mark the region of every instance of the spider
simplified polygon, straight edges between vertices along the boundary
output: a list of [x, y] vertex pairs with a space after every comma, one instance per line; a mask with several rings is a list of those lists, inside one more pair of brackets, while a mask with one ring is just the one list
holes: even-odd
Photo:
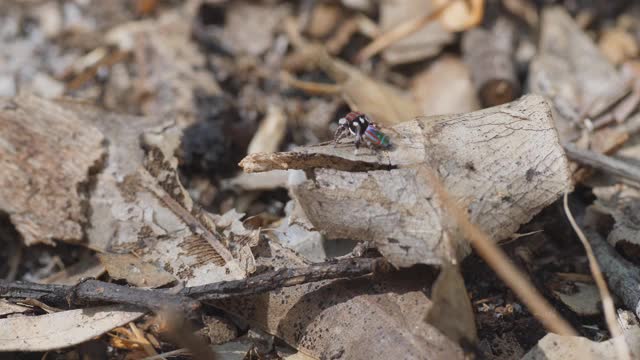
[[356, 149], [359, 149], [360, 143], [364, 140], [365, 144], [370, 148], [380, 147], [385, 148], [389, 148], [391, 145], [388, 136], [381, 132], [377, 125], [371, 121], [367, 115], [360, 112], [352, 111], [339, 120], [339, 124], [334, 137], [334, 147], [337, 145], [338, 141], [344, 137], [347, 129], [355, 138], [355, 144]]

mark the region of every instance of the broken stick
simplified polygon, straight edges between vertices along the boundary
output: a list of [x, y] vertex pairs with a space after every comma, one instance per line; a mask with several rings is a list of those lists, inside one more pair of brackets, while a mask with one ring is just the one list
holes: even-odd
[[225, 281], [185, 288], [178, 294], [170, 294], [164, 289], [144, 289], [114, 284], [92, 279], [84, 281], [75, 286], [0, 281], [0, 298], [33, 298], [50, 304], [83, 306], [89, 304], [112, 303], [136, 305], [154, 311], [159, 311], [169, 307], [191, 313], [199, 309], [200, 305], [199, 301], [262, 293], [284, 287], [294, 286], [310, 282], [341, 278], [355, 278], [371, 274], [385, 265], [385, 260], [381, 258], [351, 258], [330, 262], [320, 263], [301, 268], [286, 268], [266, 272], [256, 276], [239, 280]]

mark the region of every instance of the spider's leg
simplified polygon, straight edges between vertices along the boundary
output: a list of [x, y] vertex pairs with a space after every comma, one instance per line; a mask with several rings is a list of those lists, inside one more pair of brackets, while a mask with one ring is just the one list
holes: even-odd
[[345, 128], [343, 126], [339, 126], [336, 130], [335, 134], [334, 135], [334, 148], [336, 147], [339, 140], [343, 137]]

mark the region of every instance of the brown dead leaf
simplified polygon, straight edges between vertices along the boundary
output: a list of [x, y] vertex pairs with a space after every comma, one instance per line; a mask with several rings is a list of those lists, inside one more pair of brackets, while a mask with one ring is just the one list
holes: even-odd
[[[430, 301], [420, 289], [429, 278], [425, 273], [413, 278], [407, 275], [378, 280], [364, 279], [347, 281], [333, 280], [284, 288], [261, 295], [216, 301], [212, 304], [233, 313], [260, 329], [277, 336], [307, 355], [320, 359], [330, 358], [357, 359], [431, 358], [438, 359], [463, 359], [463, 353], [457, 345], [424, 321], [424, 317], [431, 305]], [[257, 262], [278, 268], [302, 266], [306, 263], [297, 254], [273, 241], [259, 245]]]
[[173, 275], [158, 267], [150, 263], [144, 261], [130, 254], [119, 254], [101, 253], [97, 255], [109, 274], [109, 276], [115, 279], [125, 279], [129, 284], [140, 287], [156, 288], [173, 282], [177, 279]]
[[[395, 148], [389, 151], [363, 149], [356, 156], [352, 143], [343, 143], [335, 147], [330, 143], [300, 148], [292, 152], [248, 155], [240, 164], [248, 173], [276, 169], [303, 169], [313, 176], [309, 179], [301, 178], [291, 183], [292, 192], [313, 225], [329, 238], [344, 238], [373, 242], [389, 261], [398, 266], [409, 266], [417, 263], [438, 264], [448, 257], [442, 241], [443, 227], [442, 209], [430, 186], [418, 179], [416, 165], [425, 165], [438, 171], [446, 187], [468, 210], [472, 222], [478, 225], [496, 241], [506, 238], [541, 209], [554, 201], [571, 185], [567, 160], [559, 143], [547, 103], [540, 96], [526, 96], [517, 101], [501, 106], [466, 114], [414, 119], [386, 130]], [[352, 221], [356, 213], [359, 221]]]

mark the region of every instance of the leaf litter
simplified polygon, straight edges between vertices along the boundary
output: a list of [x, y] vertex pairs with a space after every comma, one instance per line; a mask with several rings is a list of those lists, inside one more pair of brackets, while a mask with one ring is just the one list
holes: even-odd
[[[597, 4], [533, 4], [526, 0], [504, 1], [501, 6], [482, 1], [373, 2], [369, 1], [317, 2], [140, 1], [135, 3], [63, 0], [35, 4], [1, 3], [0, 58], [7, 62], [0, 73], [0, 129], [0, 243], [0, 270], [1, 322], [0, 350], [52, 351], [73, 356], [110, 338], [109, 358], [218, 353], [219, 357], [344, 358], [537, 358], [585, 357], [626, 358], [638, 352], [635, 217], [637, 155], [634, 150], [638, 111], [636, 21], [622, 12], [639, 10], [631, 3], [606, 12]], [[603, 316], [600, 294], [585, 280], [591, 271], [582, 246], [559, 207], [558, 197], [575, 188], [568, 203], [612, 290], [622, 300], [614, 305], [624, 337]], [[350, 111], [364, 111], [390, 140], [391, 149], [355, 148], [351, 137], [331, 143], [338, 119]], [[190, 333], [196, 329], [181, 320], [162, 326], [162, 302], [179, 307], [210, 343], [226, 342], [203, 352], [203, 339]], [[199, 302], [184, 294], [201, 294], [208, 287], [235, 291]], [[379, 265], [366, 271], [348, 272], [368, 261]], [[483, 109], [479, 100], [499, 100], [500, 106]], [[513, 46], [497, 47], [497, 40], [505, 34]], [[472, 33], [490, 34], [463, 45]], [[51, 330], [54, 323], [75, 331]], [[551, 305], [540, 294], [560, 300]], [[516, 99], [522, 81], [524, 96]]]

